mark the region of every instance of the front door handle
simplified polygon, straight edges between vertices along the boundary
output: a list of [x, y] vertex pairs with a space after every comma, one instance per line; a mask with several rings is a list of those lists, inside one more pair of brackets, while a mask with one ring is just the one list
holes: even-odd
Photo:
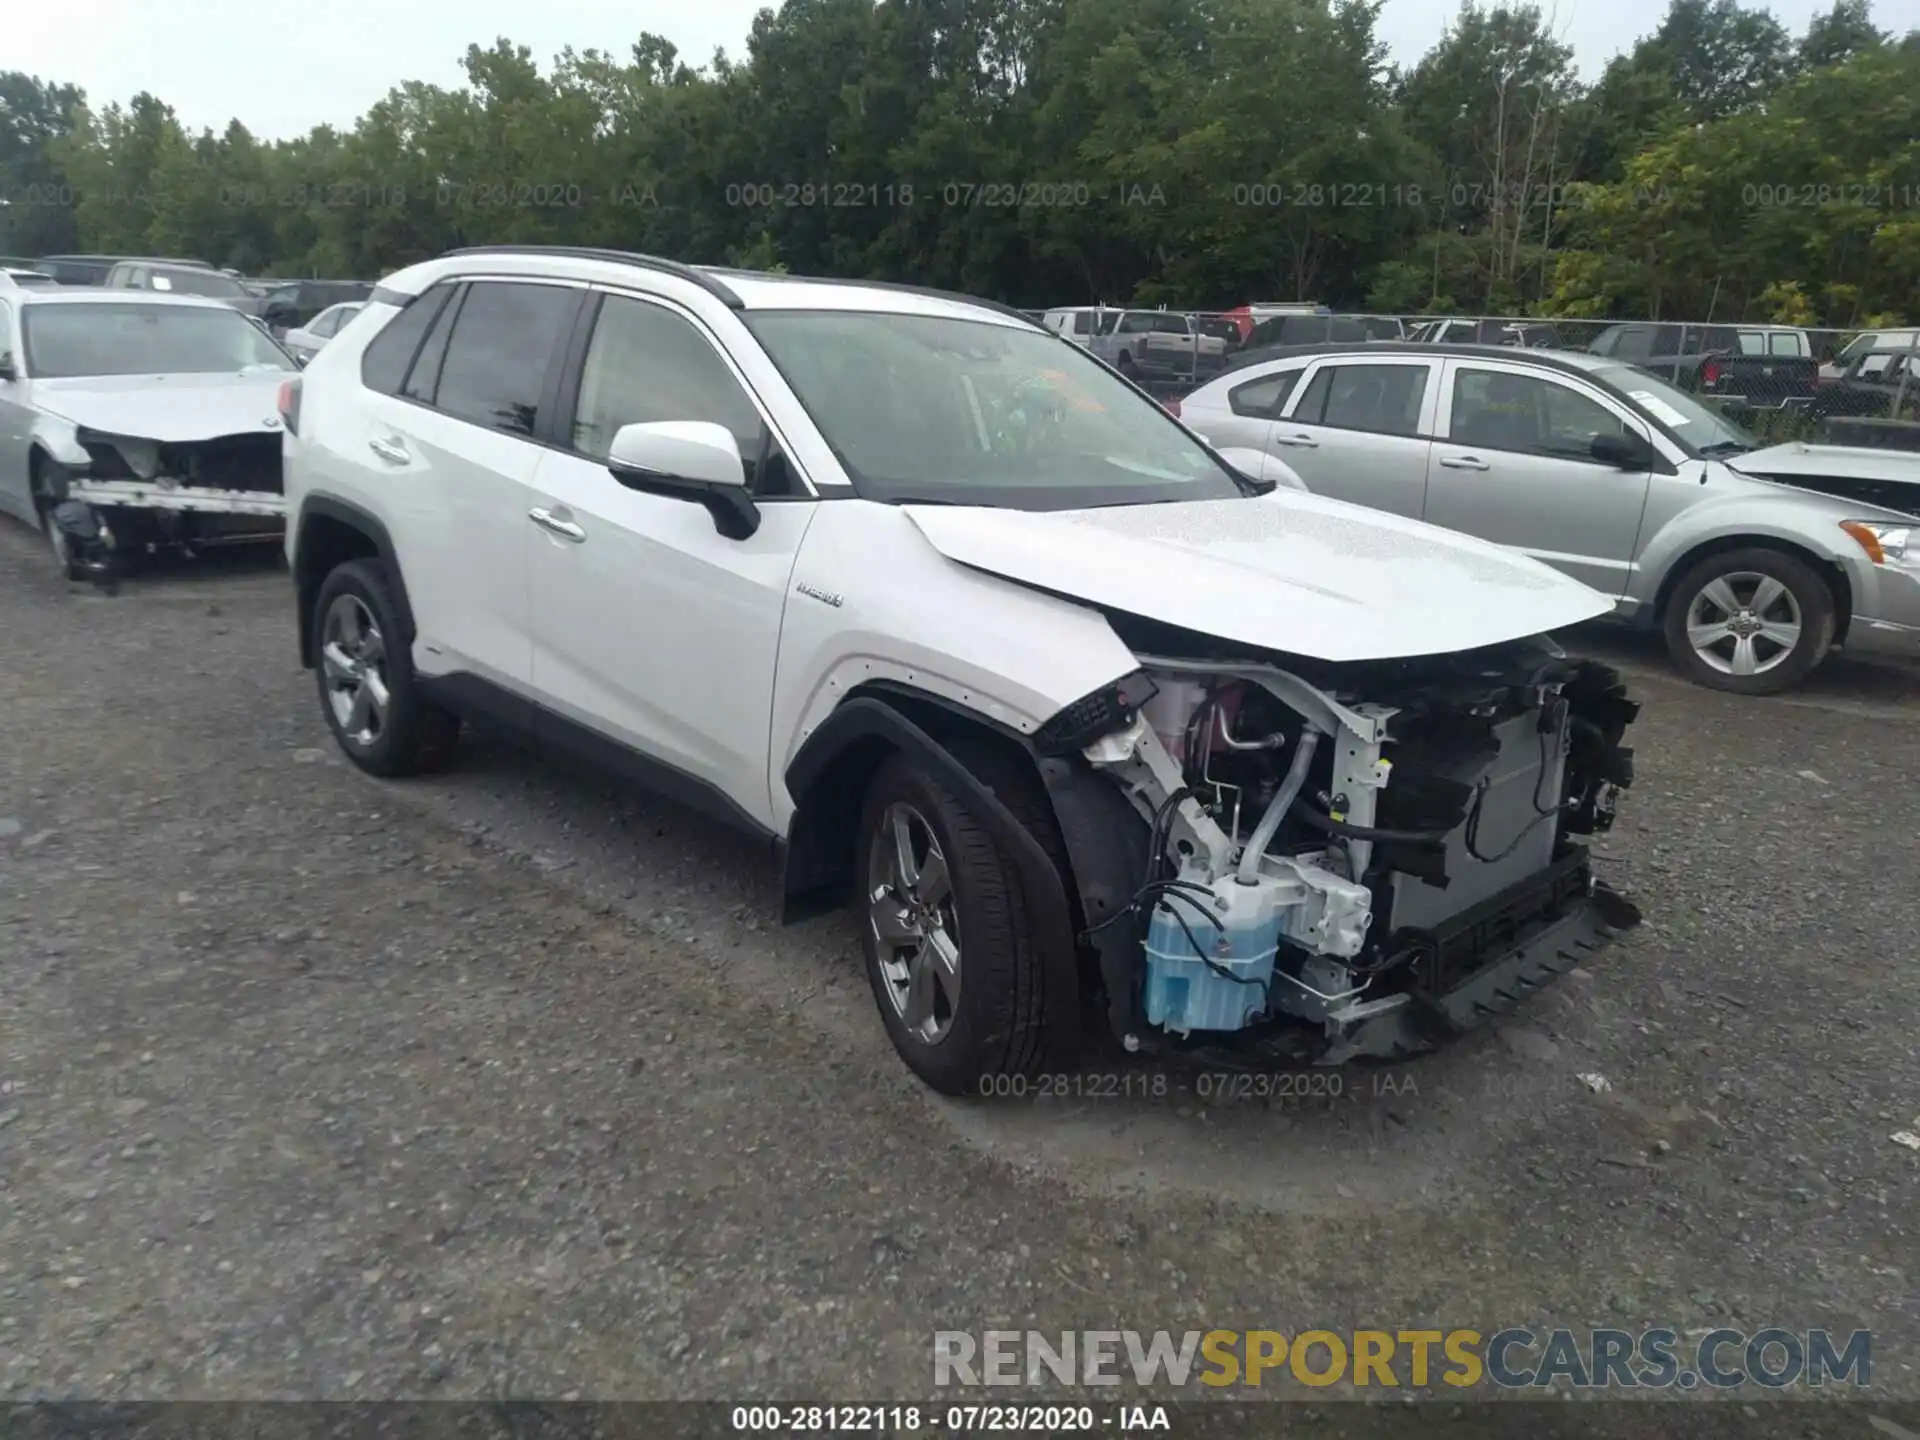
[[1446, 468], [1480, 471], [1486, 471], [1491, 468], [1487, 462], [1474, 455], [1442, 457], [1438, 463]]
[[369, 449], [382, 459], [394, 464], [407, 464], [411, 458], [405, 444], [396, 438], [376, 438], [369, 441]]
[[1318, 448], [1319, 441], [1310, 435], [1302, 433], [1297, 433], [1290, 435], [1275, 434], [1273, 438], [1275, 443], [1288, 446], [1307, 448]]
[[587, 537], [586, 531], [575, 523], [561, 519], [545, 508], [535, 507], [529, 511], [529, 518], [552, 534], [576, 543], [584, 542]]

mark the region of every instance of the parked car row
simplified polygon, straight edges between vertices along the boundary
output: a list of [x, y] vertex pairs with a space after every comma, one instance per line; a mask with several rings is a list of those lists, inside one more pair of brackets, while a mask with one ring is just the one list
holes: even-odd
[[0, 260], [0, 269], [12, 274], [17, 284], [38, 283], [139, 290], [207, 297], [260, 320], [276, 338], [298, 328], [307, 331], [302, 345], [312, 350], [311, 339], [324, 337], [311, 328], [321, 313], [346, 302], [364, 302], [372, 292], [371, 282], [331, 280], [248, 280], [231, 269], [220, 269], [195, 258], [91, 255], [57, 255], [31, 261]]
[[[1606, 829], [1633, 769], [1623, 738], [1638, 708], [1606, 666], [1565, 658], [1547, 632], [1609, 615], [1662, 629], [1679, 663], [1702, 682], [1754, 694], [1790, 685], [1836, 644], [1920, 650], [1920, 561], [1909, 515], [1853, 494], [1811, 494], [1806, 454], [1772, 455], [1698, 397], [1613, 357], [1379, 338], [1313, 346], [1225, 369], [1226, 338], [1158, 310], [1032, 317], [940, 292], [706, 270], [619, 252], [500, 246], [442, 256], [319, 313], [308, 366], [221, 301], [147, 289], [0, 288], [0, 504], [45, 529], [62, 566], [88, 567], [151, 536], [284, 533], [303, 658], [340, 749], [366, 772], [395, 777], [450, 764], [469, 718], [647, 779], [773, 843], [791, 919], [852, 899], [880, 1017], [906, 1064], [941, 1091], [1066, 1063], [1085, 1042], [1290, 1062], [1411, 1054], [1518, 1002], [1639, 918], [1593, 875], [1580, 837]], [[1179, 403], [1143, 395], [1152, 369], [1196, 371], [1218, 367]]]

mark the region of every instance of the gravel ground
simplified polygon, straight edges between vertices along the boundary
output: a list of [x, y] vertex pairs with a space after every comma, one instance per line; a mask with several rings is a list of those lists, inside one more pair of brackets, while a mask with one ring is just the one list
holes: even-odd
[[1405, 1070], [1348, 1076], [1338, 1100], [1204, 1102], [1176, 1075], [1162, 1097], [950, 1103], [921, 1090], [887, 1047], [845, 918], [779, 929], [772, 869], [755, 847], [681, 811], [473, 742], [450, 776], [381, 786], [337, 758], [295, 651], [285, 574], [245, 562], [168, 568], [108, 598], [56, 582], [33, 534], [0, 521], [0, 1396], [11, 1398], [891, 1398], [930, 1395], [933, 1329], [1604, 1325], [1873, 1328], [1875, 1392], [1920, 1397], [1920, 1156], [1889, 1139], [1920, 1117], [1920, 1049], [1914, 1044], [1920, 673], [1837, 663], [1795, 698], [1741, 701], [1678, 684], [1644, 644], [1577, 637], [1629, 668], [1648, 707], [1636, 731], [1640, 776], [1602, 866], [1644, 906], [1648, 925], [1501, 1026]]

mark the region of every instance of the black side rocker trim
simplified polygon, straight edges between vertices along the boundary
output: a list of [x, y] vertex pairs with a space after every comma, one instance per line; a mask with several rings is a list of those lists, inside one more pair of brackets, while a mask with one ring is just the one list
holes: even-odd
[[464, 672], [417, 679], [422, 695], [483, 727], [545, 755], [569, 757], [712, 819], [773, 848], [774, 834], [711, 783], [646, 755], [578, 721], [545, 708], [489, 680]]
[[1076, 1050], [1080, 1008], [1074, 928], [1063, 877], [1040, 843], [998, 798], [946, 748], [882, 699], [857, 695], [842, 703], [808, 738], [789, 765], [785, 776], [790, 795], [803, 796], [837, 756], [866, 739], [879, 739], [928, 767], [946, 786], [964, 796], [1016, 864], [1046, 958], [1050, 1030], [1047, 1041], [1050, 1058], [1063, 1062]]

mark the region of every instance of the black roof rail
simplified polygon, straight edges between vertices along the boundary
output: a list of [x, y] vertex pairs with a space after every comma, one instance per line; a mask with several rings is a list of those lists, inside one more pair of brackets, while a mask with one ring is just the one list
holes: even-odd
[[627, 264], [680, 278], [701, 287], [733, 309], [744, 309], [744, 302], [739, 296], [711, 273], [696, 267], [659, 257], [607, 248], [513, 244], [497, 244], [461, 248], [446, 252], [444, 256], [493, 255], [544, 255]]

